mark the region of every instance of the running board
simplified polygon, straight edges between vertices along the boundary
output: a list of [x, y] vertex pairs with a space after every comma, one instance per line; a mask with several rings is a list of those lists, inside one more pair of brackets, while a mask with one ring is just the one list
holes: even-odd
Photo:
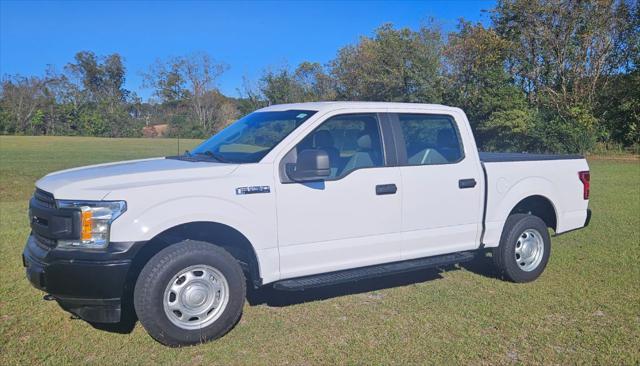
[[315, 275], [283, 280], [274, 283], [273, 287], [278, 290], [295, 291], [362, 280], [380, 277], [392, 274], [396, 274], [418, 270], [443, 266], [469, 261], [474, 258], [474, 253], [470, 252], [460, 252], [451, 254], [436, 256], [383, 264]]

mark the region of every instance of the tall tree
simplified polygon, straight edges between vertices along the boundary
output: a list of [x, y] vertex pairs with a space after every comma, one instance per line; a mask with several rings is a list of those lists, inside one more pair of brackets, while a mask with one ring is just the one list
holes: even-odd
[[533, 103], [549, 103], [559, 111], [563, 111], [577, 104], [590, 105], [594, 102], [598, 89], [604, 86], [611, 80], [611, 76], [620, 73], [627, 66], [630, 29], [633, 25], [631, 5], [621, 0], [582, 1], [578, 0], [501, 0], [493, 12], [493, 19], [497, 33], [509, 43], [510, 54], [508, 61], [508, 67], [515, 77], [516, 82], [523, 87]]
[[504, 67], [508, 52], [508, 43], [493, 30], [482, 25], [461, 21], [456, 32], [449, 34], [448, 43], [444, 50], [447, 77], [446, 102], [464, 109], [483, 149], [492, 150], [529, 150], [535, 148], [536, 142], [531, 136], [536, 120], [535, 112], [529, 109], [523, 91], [513, 84], [513, 80]]
[[64, 68], [79, 81], [81, 88], [85, 90], [86, 97], [94, 101], [98, 100], [101, 95], [103, 80], [103, 70], [98, 63], [98, 58], [93, 52], [87, 51], [82, 51], [75, 54], [75, 63], [70, 63]]
[[68, 63], [65, 69], [80, 82], [90, 101], [96, 102], [102, 100], [109, 100], [113, 105], [125, 101], [129, 93], [124, 87], [126, 71], [121, 56], [116, 53], [103, 57], [96, 56], [93, 52], [87, 51], [82, 51], [75, 54], [75, 63]]
[[102, 136], [119, 136], [125, 133], [133, 133], [138, 128], [133, 126], [131, 116], [128, 112], [127, 100], [130, 95], [129, 91], [124, 88], [126, 70], [121, 56], [116, 53], [104, 57], [100, 57], [89, 51], [83, 51], [76, 54], [74, 63], [69, 63], [65, 68], [70, 76], [79, 84], [81, 100], [79, 108], [78, 119], [80, 130], [84, 133]]
[[174, 103], [179, 101], [185, 99], [186, 87], [186, 81], [182, 72], [183, 58], [173, 58], [166, 61], [157, 60], [150, 66], [148, 71], [143, 74], [143, 82], [145, 87], [154, 89], [154, 95], [159, 98], [162, 103]]
[[268, 105], [300, 102], [304, 101], [302, 86], [298, 84], [293, 73], [289, 69], [287, 65], [277, 70], [266, 70], [259, 82], [260, 93], [264, 98]]
[[299, 87], [299, 93], [302, 93], [299, 97], [300, 101], [322, 101], [333, 100], [337, 97], [335, 80], [327, 73], [322, 65], [316, 62], [312, 62], [304, 61], [296, 69], [293, 74], [295, 81]]
[[182, 100], [188, 104], [192, 114], [202, 131], [212, 132], [218, 130], [221, 124], [227, 122], [218, 118], [217, 110], [229, 101], [221, 95], [216, 84], [218, 79], [228, 67], [224, 64], [216, 62], [211, 56], [205, 53], [194, 53], [184, 56], [171, 58], [165, 61], [158, 60], [144, 75], [146, 85], [155, 88], [154, 94], [166, 102], [176, 103]]
[[286, 65], [276, 69], [268, 69], [264, 71], [257, 85], [251, 86], [245, 78], [244, 89], [242, 93], [246, 103], [251, 103], [255, 109], [265, 105], [288, 103], [306, 102], [324, 100], [335, 100], [337, 95], [336, 92], [335, 80], [329, 75], [321, 64], [313, 62], [303, 61], [296, 69], [292, 70]]
[[202, 53], [195, 53], [184, 58], [182, 67], [184, 72], [185, 77], [190, 87], [190, 100], [194, 113], [201, 125], [206, 130], [212, 130], [216, 121], [214, 119], [215, 109], [219, 107], [219, 93], [216, 86], [217, 79], [226, 70], [227, 66], [223, 64], [215, 62], [209, 55]]
[[242, 87], [238, 89], [238, 93], [240, 97], [238, 101], [238, 108], [240, 114], [245, 115], [250, 113], [269, 104], [265, 101], [264, 97], [260, 89], [257, 84], [252, 82], [245, 76], [243, 78]]
[[37, 77], [26, 77], [16, 75], [12, 76], [5, 76], [1, 81], [0, 100], [6, 119], [2, 124], [5, 132], [14, 133], [22, 133], [26, 132], [35, 133], [33, 122], [34, 117], [42, 100], [45, 80]]
[[126, 70], [123, 63], [122, 57], [118, 54], [113, 54], [106, 57], [102, 66], [104, 71], [102, 92], [114, 105], [118, 103], [126, 101], [127, 97], [129, 96], [130, 92], [124, 88]]
[[385, 24], [376, 30], [374, 37], [362, 37], [357, 44], [344, 47], [338, 51], [336, 59], [331, 62], [332, 75], [336, 78], [339, 97], [343, 99], [356, 100], [400, 101], [409, 102], [437, 103], [442, 100], [441, 52], [443, 44], [440, 31], [434, 27], [423, 26], [417, 32], [406, 28], [395, 30], [391, 24]]

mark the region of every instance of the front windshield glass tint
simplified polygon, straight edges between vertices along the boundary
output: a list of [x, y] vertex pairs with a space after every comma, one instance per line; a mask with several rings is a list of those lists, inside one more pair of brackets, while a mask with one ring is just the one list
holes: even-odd
[[230, 163], [254, 163], [259, 161], [292, 131], [313, 115], [316, 111], [300, 110], [286, 110], [288, 111], [255, 112], [248, 115], [230, 125], [195, 148], [191, 154]]

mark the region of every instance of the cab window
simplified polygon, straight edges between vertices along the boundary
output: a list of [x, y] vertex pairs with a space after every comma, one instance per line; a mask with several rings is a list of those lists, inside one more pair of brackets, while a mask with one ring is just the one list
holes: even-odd
[[431, 165], [455, 163], [463, 159], [463, 150], [455, 123], [451, 116], [443, 115], [411, 114], [397, 114], [405, 142], [407, 161], [406, 165]]
[[330, 171], [329, 179], [338, 179], [357, 169], [383, 166], [384, 162], [379, 124], [375, 114], [351, 114], [331, 117], [301, 141], [292, 152], [299, 152], [306, 149], [316, 149], [325, 151], [329, 157]]

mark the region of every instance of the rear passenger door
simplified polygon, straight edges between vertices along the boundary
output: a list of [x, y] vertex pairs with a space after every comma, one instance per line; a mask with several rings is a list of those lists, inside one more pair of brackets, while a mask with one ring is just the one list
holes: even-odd
[[482, 213], [482, 197], [481, 186], [482, 172], [478, 162], [466, 157], [460, 132], [453, 116], [444, 114], [408, 114], [398, 113], [389, 115], [395, 132], [402, 185], [402, 230], [403, 234], [402, 259], [408, 259], [441, 254], [476, 248]]

